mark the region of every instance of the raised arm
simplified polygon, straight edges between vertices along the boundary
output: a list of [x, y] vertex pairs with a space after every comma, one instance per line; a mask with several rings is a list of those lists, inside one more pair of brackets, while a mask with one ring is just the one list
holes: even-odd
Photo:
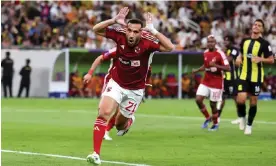
[[156, 30], [153, 25], [152, 20], [153, 17], [151, 13], [148, 12], [145, 16], [146, 18], [146, 25], [145, 29], [146, 29], [152, 33], [160, 42], [160, 51], [163, 52], [168, 52], [172, 51], [175, 48], [174, 43], [173, 45], [170, 39], [169, 39], [161, 33]]
[[125, 19], [129, 11], [128, 7], [125, 7], [121, 9], [118, 15], [114, 18], [103, 21], [97, 24], [93, 27], [93, 31], [98, 35], [106, 37], [105, 36], [105, 30], [107, 27], [116, 23], [126, 26]]

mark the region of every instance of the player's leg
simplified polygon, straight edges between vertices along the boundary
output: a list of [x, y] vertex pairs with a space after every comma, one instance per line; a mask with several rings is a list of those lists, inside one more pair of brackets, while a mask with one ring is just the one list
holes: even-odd
[[128, 132], [133, 123], [134, 123], [135, 119], [134, 115], [142, 101], [142, 99], [144, 95], [144, 90], [142, 89], [138, 90], [125, 90], [125, 98], [120, 105], [120, 110], [116, 116], [115, 125], [118, 131], [117, 134], [118, 136], [122, 136]]
[[211, 128], [208, 130], [212, 131], [216, 131], [217, 130], [219, 126], [218, 123], [218, 119], [219, 113], [217, 107], [217, 103], [218, 101], [222, 101], [222, 97], [223, 89], [209, 88], [210, 90], [210, 106], [212, 110], [212, 118], [213, 124]]
[[240, 117], [240, 121], [239, 126], [240, 130], [244, 130], [245, 128], [246, 120], [245, 116], [246, 118], [246, 105], [245, 105], [247, 97], [248, 85], [247, 81], [243, 80], [239, 80], [238, 87], [237, 102], [237, 106]]
[[112, 116], [108, 122], [105, 133], [104, 138], [106, 140], [112, 140], [112, 139], [109, 135], [109, 131], [115, 126], [115, 122], [116, 116], [119, 111], [119, 106], [116, 111], [113, 116]]
[[212, 118], [213, 124], [209, 130], [210, 131], [215, 131], [217, 130], [219, 126], [218, 123], [218, 119], [219, 113], [217, 109], [217, 102], [213, 101], [210, 100], [210, 106], [212, 110]]
[[232, 121], [231, 120], [231, 124], [239, 124], [240, 122], [241, 115], [240, 114], [238, 110], [237, 99], [237, 95], [238, 91], [237, 88], [238, 80], [235, 80], [233, 83], [233, 92], [232, 96], [234, 97], [232, 97], [235, 104], [236, 109], [237, 119], [236, 119]]
[[[229, 85], [230, 87], [230, 82], [226, 80], [224, 80], [224, 89], [223, 93], [222, 100], [217, 102], [218, 118], [220, 118], [220, 116], [224, 107], [225, 103], [225, 99], [227, 98], [230, 93], [230, 89]], [[218, 121], [220, 121], [219, 119]]]
[[118, 103], [121, 103], [122, 96], [121, 93], [122, 93], [120, 89], [117, 84], [113, 81], [110, 81], [107, 88], [106, 89], [102, 95], [102, 97], [99, 104], [99, 111], [98, 116], [94, 124], [93, 139], [94, 149], [94, 153], [87, 156], [87, 161], [96, 164], [100, 164], [101, 162], [100, 158], [99, 158], [102, 141], [106, 130], [108, 120], [109, 120], [118, 106]]
[[250, 106], [249, 110], [247, 123], [246, 128], [244, 134], [249, 135], [252, 133], [252, 125], [257, 112], [257, 106], [258, 96], [260, 92], [260, 90], [261, 84], [253, 83], [251, 83], [250, 88], [251, 93], [250, 100]]
[[209, 123], [211, 120], [210, 116], [206, 108], [206, 107], [203, 102], [206, 96], [207, 97], [208, 97], [210, 92], [209, 91], [209, 90], [206, 85], [200, 84], [197, 90], [196, 95], [196, 103], [202, 114], [204, 115], [205, 119], [204, 123], [202, 124], [202, 128], [207, 128]]

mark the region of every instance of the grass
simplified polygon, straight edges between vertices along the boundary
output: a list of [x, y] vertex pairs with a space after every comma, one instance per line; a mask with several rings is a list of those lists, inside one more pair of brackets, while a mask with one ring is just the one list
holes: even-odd
[[[249, 166], [276, 165], [276, 145], [275, 141], [276, 137], [276, 113], [275, 111], [276, 101], [260, 101], [258, 105], [258, 111], [253, 130], [253, 135], [249, 136], [245, 136], [242, 131], [238, 131], [238, 126], [230, 124], [230, 120], [236, 118], [234, 103], [231, 100], [227, 101], [226, 107], [224, 111], [219, 131], [215, 132], [209, 132], [200, 128], [201, 124], [204, 120], [198, 110], [193, 100], [147, 100], [145, 104], [141, 104], [140, 108], [136, 114], [136, 120], [129, 133], [122, 137], [116, 137], [116, 130], [112, 130], [113, 141], [104, 141], [102, 149], [101, 159], [111, 161], [120, 161], [130, 163], [140, 163], [157, 166]], [[97, 111], [98, 100], [86, 99], [68, 99], [64, 100], [48, 99], [2, 99], [2, 149], [65, 155], [85, 158], [92, 150], [92, 130]], [[2, 166], [44, 166], [48, 165], [55, 166], [68, 165], [72, 166], [89, 165], [86, 161], [65, 159], [40, 156], [35, 156], [2, 152]], [[103, 166], [110, 166], [115, 164], [102, 163]], [[258, 121], [273, 122], [271, 123], [258, 123]]]

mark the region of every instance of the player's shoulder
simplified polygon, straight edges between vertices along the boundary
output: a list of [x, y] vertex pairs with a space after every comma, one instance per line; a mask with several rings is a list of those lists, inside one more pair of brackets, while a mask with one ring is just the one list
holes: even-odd
[[141, 36], [141, 37], [144, 41], [156, 43], [156, 45], [159, 41], [157, 38], [150, 33], [146, 31], [142, 31]]
[[250, 37], [246, 37], [241, 40], [241, 43], [242, 45], [245, 41], [250, 40], [252, 39]]
[[221, 55], [225, 55], [224, 51], [220, 49], [216, 49], [216, 52]]
[[203, 51], [205, 52], [203, 53], [208, 53], [209, 51], [209, 49], [207, 49]]
[[261, 36], [258, 40], [261, 44], [268, 45], [270, 45], [269, 41], [265, 39], [262, 37]]

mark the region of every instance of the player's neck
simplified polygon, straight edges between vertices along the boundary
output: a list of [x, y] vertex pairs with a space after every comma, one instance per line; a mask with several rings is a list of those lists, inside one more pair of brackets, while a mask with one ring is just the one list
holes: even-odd
[[209, 52], [213, 52], [217, 49], [214, 48], [213, 49], [209, 49]]
[[260, 33], [254, 33], [254, 31], [251, 35], [251, 38], [253, 39], [257, 39], [262, 36], [261, 35]]

